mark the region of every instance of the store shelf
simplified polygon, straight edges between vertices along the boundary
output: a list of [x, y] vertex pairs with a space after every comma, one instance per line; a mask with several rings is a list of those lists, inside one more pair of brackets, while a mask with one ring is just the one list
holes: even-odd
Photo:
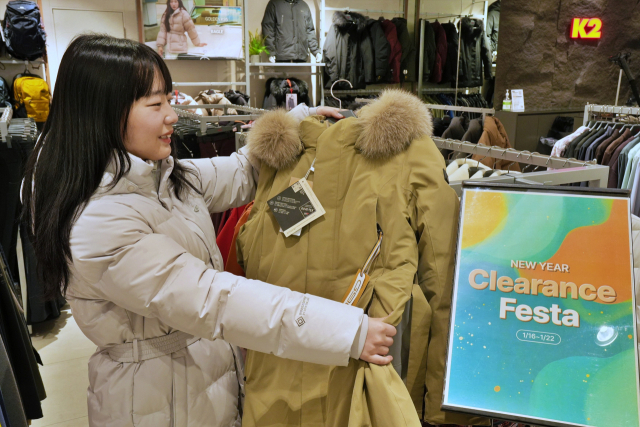
[[0, 58], [0, 63], [5, 64], [20, 64], [24, 65], [25, 63], [40, 64], [44, 64], [44, 60], [42, 59], [38, 59], [31, 61], [6, 58]]
[[250, 63], [250, 66], [259, 66], [282, 67], [313, 67], [311, 66], [321, 67], [325, 66], [325, 63], [276, 63], [266, 62], [263, 62], [259, 63]]

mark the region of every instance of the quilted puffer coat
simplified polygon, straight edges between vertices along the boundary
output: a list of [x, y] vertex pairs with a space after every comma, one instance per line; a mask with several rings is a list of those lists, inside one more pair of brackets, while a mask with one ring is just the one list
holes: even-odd
[[179, 9], [172, 14], [169, 19], [170, 25], [170, 30], [168, 33], [165, 24], [165, 14], [163, 14], [160, 23], [160, 29], [156, 42], [157, 46], [167, 46], [166, 51], [172, 53], [188, 53], [188, 42], [185, 33], [186, 31], [196, 47], [201, 43], [194, 23], [187, 11], [183, 9]]
[[[83, 333], [99, 347], [89, 362], [88, 410], [91, 427], [221, 427], [240, 426], [239, 405], [243, 383], [243, 373], [233, 344], [280, 356], [317, 363], [347, 365], [356, 334], [363, 320], [363, 310], [225, 273], [209, 214], [247, 204], [254, 197], [256, 177], [250, 162], [242, 152], [231, 156], [192, 160], [183, 164], [195, 171], [193, 183], [203, 193], [179, 200], [171, 189], [168, 179], [174, 164], [172, 156], [161, 161], [159, 188], [154, 178], [154, 164], [130, 155], [132, 168], [112, 189], [113, 164], [107, 169], [101, 185], [73, 226], [70, 242], [73, 262], [67, 296], [74, 316]], [[172, 353], [141, 361], [121, 361], [111, 356], [115, 346], [165, 336], [178, 331], [191, 335], [198, 341]], [[306, 311], [304, 328], [298, 327], [295, 321], [303, 307]]]
[[[248, 220], [237, 237], [238, 258], [248, 277], [340, 302], [377, 241], [377, 223], [384, 233], [380, 254], [370, 271], [371, 279], [357, 305], [375, 317], [386, 317], [394, 325], [402, 324], [407, 335], [396, 335], [395, 342], [401, 343], [409, 336], [406, 321], [410, 318], [411, 342], [407, 354], [392, 346], [393, 365], [378, 366], [354, 359], [344, 369], [284, 360], [266, 352], [250, 351], [247, 357], [245, 410], [242, 426], [313, 427], [403, 427], [420, 425], [419, 416], [433, 424], [480, 424], [485, 420], [440, 410], [449, 322], [458, 209], [458, 199], [445, 180], [445, 161], [430, 137], [432, 120], [429, 111], [417, 97], [399, 90], [388, 90], [376, 101], [362, 108], [356, 118], [344, 119], [331, 126], [321, 117], [309, 117], [299, 125], [271, 112], [255, 123], [248, 140], [251, 153], [263, 162], [255, 202]], [[303, 228], [300, 236], [284, 237], [267, 202], [287, 188], [292, 178], [305, 176], [315, 158], [315, 165], [308, 179], [327, 214]], [[411, 316], [403, 317], [406, 304], [411, 299], [414, 307]]]

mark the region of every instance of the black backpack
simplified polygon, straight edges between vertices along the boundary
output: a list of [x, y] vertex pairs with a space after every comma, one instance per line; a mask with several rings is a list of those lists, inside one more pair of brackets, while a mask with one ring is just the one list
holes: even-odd
[[41, 25], [41, 17], [39, 9], [35, 2], [24, 0], [12, 0], [7, 5], [3, 29], [4, 37], [8, 53], [14, 57], [21, 60], [34, 60], [40, 58], [45, 54], [46, 46], [45, 42], [46, 38], [45, 33]]

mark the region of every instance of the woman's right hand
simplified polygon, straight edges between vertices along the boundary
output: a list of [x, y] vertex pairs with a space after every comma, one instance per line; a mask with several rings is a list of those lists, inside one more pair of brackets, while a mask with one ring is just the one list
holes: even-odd
[[389, 324], [385, 323], [386, 318], [369, 318], [367, 335], [360, 359], [373, 364], [382, 365], [387, 365], [393, 360], [392, 356], [388, 355], [389, 351], [389, 347], [393, 344], [393, 337], [397, 332], [395, 327]]
[[158, 46], [157, 49], [160, 56], [163, 56], [164, 54], [164, 50], [163, 46]]

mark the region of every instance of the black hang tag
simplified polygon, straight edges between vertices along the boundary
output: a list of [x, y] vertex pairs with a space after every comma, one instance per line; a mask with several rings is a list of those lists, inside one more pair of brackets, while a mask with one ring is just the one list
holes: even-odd
[[282, 230], [286, 231], [303, 221], [316, 212], [315, 208], [309, 197], [303, 189], [294, 190], [295, 183], [268, 201], [268, 204]]

